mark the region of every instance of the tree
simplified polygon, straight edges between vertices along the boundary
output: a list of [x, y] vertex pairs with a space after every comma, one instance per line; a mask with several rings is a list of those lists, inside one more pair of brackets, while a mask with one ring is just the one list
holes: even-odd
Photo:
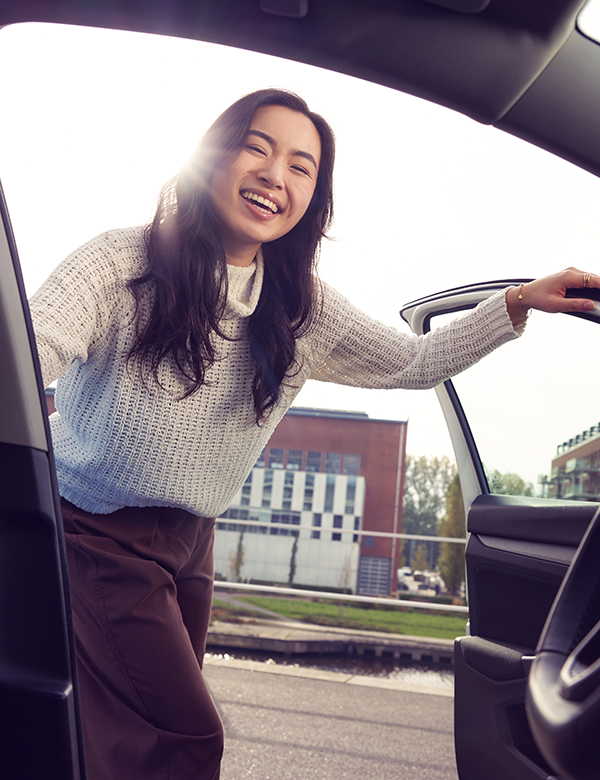
[[[448, 486], [456, 474], [456, 466], [447, 456], [429, 458], [422, 456], [418, 458], [408, 455], [406, 459], [403, 504], [402, 532], [408, 534], [435, 536], [439, 519], [443, 514]], [[428, 543], [424, 546], [428, 551], [428, 564], [423, 568], [434, 568], [438, 544]], [[402, 559], [409, 560], [415, 555], [416, 542], [407, 541], [403, 546]]]
[[413, 571], [424, 571], [428, 569], [429, 557], [427, 549], [424, 543], [420, 543], [417, 547], [414, 557], [413, 556], [411, 567]]
[[[343, 593], [351, 592], [350, 586], [352, 571], [352, 555], [349, 551], [346, 555], [340, 570], [339, 583]], [[344, 616], [344, 602], [340, 599], [338, 609], [338, 615], [341, 620]]]
[[[451, 538], [464, 538], [466, 533], [464, 505], [458, 475], [456, 475], [448, 487], [446, 498], [446, 510], [445, 515], [438, 524], [439, 535]], [[453, 594], [457, 594], [464, 580], [465, 570], [465, 545], [457, 543], [445, 542], [440, 545], [440, 555], [438, 561], [438, 567], [442, 578], [449, 592]]]
[[508, 473], [502, 474], [497, 470], [487, 474], [490, 492], [494, 494], [521, 496], [533, 496], [533, 487], [532, 483], [527, 483], [518, 475], [514, 473]]
[[290, 564], [288, 579], [288, 585], [292, 586], [296, 570], [296, 561], [298, 546], [298, 535], [296, 535], [291, 549]]
[[403, 529], [405, 533], [429, 535], [435, 535], [438, 518], [443, 514], [447, 490], [449, 485], [456, 473], [456, 466], [447, 456], [428, 458], [424, 456], [418, 458], [409, 455], [406, 459], [403, 504]]
[[236, 552], [231, 551], [229, 555], [229, 561], [230, 577], [233, 582], [241, 582], [241, 572], [243, 567], [245, 554], [244, 543], [243, 545], [244, 529], [240, 532]]

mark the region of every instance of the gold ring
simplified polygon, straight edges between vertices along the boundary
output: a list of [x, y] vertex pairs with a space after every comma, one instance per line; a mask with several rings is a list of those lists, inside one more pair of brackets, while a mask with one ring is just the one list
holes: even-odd
[[591, 278], [591, 273], [587, 272], [585, 272], [583, 276], [583, 287], [585, 288], [589, 287], [589, 283]]

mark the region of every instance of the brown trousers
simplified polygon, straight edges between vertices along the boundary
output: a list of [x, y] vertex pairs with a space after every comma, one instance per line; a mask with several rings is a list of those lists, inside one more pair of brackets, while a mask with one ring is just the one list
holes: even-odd
[[201, 674], [212, 600], [214, 520], [196, 517], [181, 509], [153, 507], [123, 509], [108, 515], [92, 515], [63, 500], [61, 504], [66, 537], [77, 656], [87, 780], [218, 780], [223, 744], [223, 726]]

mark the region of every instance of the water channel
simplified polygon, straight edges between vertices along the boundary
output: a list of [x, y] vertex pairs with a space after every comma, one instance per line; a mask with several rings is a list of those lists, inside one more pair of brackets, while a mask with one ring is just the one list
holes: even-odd
[[206, 654], [206, 656], [221, 659], [249, 660], [270, 665], [300, 667], [318, 670], [323, 670], [386, 679], [402, 683], [409, 683], [453, 691], [454, 683], [453, 669], [439, 665], [422, 665], [378, 658], [369, 658], [334, 654], [320, 655], [305, 654], [292, 656], [285, 656], [281, 654], [231, 650]]

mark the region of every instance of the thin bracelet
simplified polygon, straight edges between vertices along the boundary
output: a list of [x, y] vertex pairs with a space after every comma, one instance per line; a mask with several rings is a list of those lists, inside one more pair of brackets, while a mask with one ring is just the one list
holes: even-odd
[[527, 319], [530, 313], [530, 309], [524, 307], [523, 300], [523, 290], [525, 283], [520, 283], [518, 290], [518, 296], [519, 304], [521, 308], [522, 317], [520, 321]]

